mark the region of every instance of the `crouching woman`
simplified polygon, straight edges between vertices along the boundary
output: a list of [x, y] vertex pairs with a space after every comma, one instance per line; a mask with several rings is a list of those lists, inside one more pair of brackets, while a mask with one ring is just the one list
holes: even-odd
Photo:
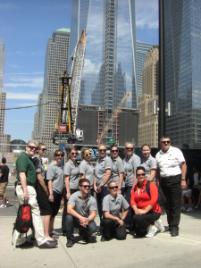
[[132, 190], [131, 195], [131, 199], [130, 203], [134, 213], [133, 218], [133, 226], [136, 237], [142, 237], [146, 236], [149, 231], [150, 234], [150, 228], [152, 229], [153, 235], [153, 236], [158, 232], [157, 228], [154, 224], [155, 221], [160, 217], [161, 213], [161, 209], [158, 203], [158, 189], [156, 185], [152, 182], [149, 182], [146, 180], [145, 171], [144, 167], [139, 166], [136, 170], [137, 183]]
[[127, 216], [128, 212], [129, 205], [125, 198], [120, 194], [118, 192], [118, 183], [114, 181], [110, 181], [108, 185], [109, 193], [109, 194], [104, 197], [103, 202], [103, 209], [102, 207], [103, 212], [102, 231], [103, 235], [101, 239], [101, 241], [110, 240], [111, 238], [115, 238], [119, 240], [123, 240], [126, 239], [126, 229], [124, 221]]

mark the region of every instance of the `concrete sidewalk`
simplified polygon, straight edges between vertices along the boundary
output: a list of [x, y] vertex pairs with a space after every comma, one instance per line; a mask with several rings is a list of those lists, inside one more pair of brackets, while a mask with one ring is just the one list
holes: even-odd
[[[120, 241], [114, 240], [107, 242], [100, 242], [100, 236], [96, 244], [75, 244], [73, 248], [66, 249], [66, 237], [60, 236], [57, 249], [40, 249], [36, 247], [25, 249], [17, 249], [11, 246], [11, 239], [12, 225], [15, 219], [13, 216], [0, 216], [0, 249], [1, 255], [0, 264], [0, 268], [7, 268], [22, 267], [20, 268], [45, 267], [69, 267], [90, 268], [99, 267], [103, 268], [110, 267], [115, 268], [122, 267], [126, 268], [133, 267], [146, 268], [151, 266], [154, 268], [178, 267], [187, 268], [197, 268], [201, 266], [201, 217], [200, 212], [193, 212], [190, 214], [182, 214], [180, 237], [171, 238], [169, 233], [162, 233], [150, 239], [145, 238], [141, 239], [135, 239], [130, 235], [128, 235], [126, 241]], [[56, 227], [60, 227], [61, 221], [61, 216], [56, 217]], [[167, 218], [163, 215], [163, 222]]]

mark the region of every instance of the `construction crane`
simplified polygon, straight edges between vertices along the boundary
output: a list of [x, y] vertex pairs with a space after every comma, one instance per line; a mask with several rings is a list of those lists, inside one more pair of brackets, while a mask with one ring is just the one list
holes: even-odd
[[75, 52], [73, 59], [72, 70], [72, 77], [68, 76], [66, 71], [60, 79], [60, 90], [59, 94], [60, 98], [60, 108], [58, 114], [58, 119], [55, 132], [53, 134], [53, 143], [57, 144], [68, 143], [82, 142], [84, 138], [83, 131], [77, 127], [77, 121], [79, 100], [81, 84], [81, 77], [83, 68], [84, 60], [84, 56], [86, 44], [86, 35], [85, 31], [83, 31], [76, 47]]
[[111, 128], [113, 122], [117, 117], [121, 111], [124, 104], [131, 95], [131, 92], [127, 91], [129, 92], [126, 92], [122, 99], [121, 100], [121, 101], [114, 111], [113, 112], [111, 116], [106, 123], [106, 124], [103, 129], [97, 140], [97, 143], [98, 145], [102, 143], [103, 142], [103, 138], [106, 136], [108, 132]]

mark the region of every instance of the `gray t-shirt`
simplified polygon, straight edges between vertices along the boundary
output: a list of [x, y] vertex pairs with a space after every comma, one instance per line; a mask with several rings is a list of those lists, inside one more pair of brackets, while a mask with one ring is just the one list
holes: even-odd
[[127, 210], [129, 207], [129, 205], [125, 198], [120, 194], [118, 194], [116, 198], [114, 197], [110, 194], [109, 194], [105, 196], [103, 200], [102, 210], [105, 212], [109, 212], [113, 215], [115, 216], [119, 216], [119, 214], [123, 211]]
[[141, 162], [140, 166], [143, 166], [145, 169], [146, 174], [150, 174], [151, 169], [157, 169], [157, 164], [156, 159], [152, 156], [151, 155], [147, 158], [142, 157], [144, 156], [141, 157]]
[[101, 183], [106, 170], [109, 169], [111, 170], [112, 168], [112, 164], [111, 159], [107, 156], [102, 159], [98, 159], [95, 166], [95, 173], [96, 181], [97, 185], [101, 185], [99, 184]]
[[57, 192], [58, 193], [62, 193], [64, 184], [63, 175], [63, 170], [61, 166], [58, 166], [56, 162], [54, 161], [53, 160], [49, 166], [48, 166], [46, 179], [48, 180], [52, 180], [53, 187], [53, 191]]
[[93, 196], [89, 195], [86, 199], [82, 199], [81, 193], [82, 192], [78, 191], [76, 192], [70, 196], [70, 198], [68, 202], [68, 204], [73, 206], [76, 212], [85, 217], [87, 217], [89, 216], [91, 211], [97, 211], [97, 205], [96, 200]]
[[112, 165], [112, 170], [111, 170], [112, 172], [110, 180], [117, 182], [119, 181], [119, 174], [124, 172], [124, 168], [122, 159], [118, 156], [116, 159], [112, 159], [111, 157]]
[[134, 153], [131, 157], [127, 157], [123, 160], [125, 175], [125, 186], [127, 186], [132, 187], [134, 183], [135, 172], [137, 167], [140, 166], [140, 161], [141, 163], [140, 157], [135, 154]]
[[80, 164], [79, 168], [80, 174], [83, 174], [86, 178], [87, 179], [90, 181], [90, 185], [92, 186], [94, 181], [94, 166], [90, 163], [88, 162], [84, 159], [83, 159]]
[[69, 176], [70, 185], [70, 189], [75, 190], [79, 189], [78, 188], [79, 180], [79, 173], [80, 175], [79, 167], [76, 162], [74, 162], [70, 159], [65, 163], [64, 168], [64, 176]]

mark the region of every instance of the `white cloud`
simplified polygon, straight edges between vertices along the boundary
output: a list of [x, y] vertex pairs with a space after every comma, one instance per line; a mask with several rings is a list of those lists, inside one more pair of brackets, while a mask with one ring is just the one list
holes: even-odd
[[137, 0], [135, 1], [136, 5], [135, 9], [136, 13], [136, 26], [137, 28], [150, 29], [158, 29], [158, 0]]
[[95, 63], [94, 63], [89, 59], [85, 59], [84, 66], [84, 73], [87, 74], [98, 74], [100, 69], [100, 65], [98, 65]]
[[6, 96], [7, 100], [30, 100], [34, 101], [33, 100], [37, 101], [38, 99], [38, 94], [23, 93], [21, 92], [22, 93], [18, 92], [18, 93], [7, 92]]
[[5, 88], [29, 88], [33, 89], [33, 88], [41, 90], [43, 86], [43, 77], [42, 75], [38, 75], [34, 73], [25, 74], [21, 73], [23, 74], [9, 74], [5, 77], [7, 78], [5, 84]]

